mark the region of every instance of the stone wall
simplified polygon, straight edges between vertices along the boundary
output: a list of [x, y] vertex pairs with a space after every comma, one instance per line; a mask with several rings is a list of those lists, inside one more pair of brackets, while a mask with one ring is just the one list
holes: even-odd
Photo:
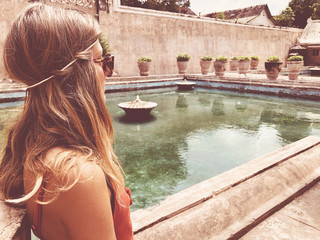
[[150, 74], [172, 74], [177, 73], [177, 69], [175, 57], [178, 53], [188, 53], [191, 57], [188, 68], [187, 73], [201, 73], [199, 58], [206, 55], [211, 55], [215, 57], [222, 55], [229, 57], [234, 56], [247, 56], [258, 55], [261, 59], [259, 67], [264, 68], [263, 63], [266, 58], [270, 56], [277, 55], [284, 61], [287, 57], [289, 48], [293, 46], [300, 35], [302, 31], [299, 29], [285, 29], [264, 27], [230, 23], [202, 17], [195, 17], [172, 13], [161, 13], [152, 10], [129, 8], [131, 7], [120, 6], [110, 14], [103, 12], [100, 13], [100, 21], [103, 31], [108, 35], [112, 51], [115, 55], [115, 71], [121, 76], [129, 76], [139, 74], [136, 62], [140, 56], [150, 56], [153, 58]]
[[[261, 59], [259, 68], [263, 68], [263, 62], [265, 58], [275, 55], [279, 56], [282, 60], [286, 59], [289, 48], [293, 46], [300, 35], [302, 30], [298, 29], [288, 29], [272, 28], [238, 24], [219, 21], [208, 18], [172, 13], [159, 12], [151, 10], [130, 8], [131, 7], [120, 6], [120, 0], [109, 0], [110, 11], [100, 11], [99, 18], [103, 32], [108, 36], [110, 45], [115, 58], [115, 72], [121, 76], [134, 76], [139, 74], [137, 63], [137, 59], [141, 56], [151, 56], [153, 60], [152, 62], [150, 74], [154, 75], [167, 74], [174, 74], [178, 72], [175, 58], [178, 53], [188, 53], [191, 57], [188, 68], [187, 73], [201, 73], [199, 58], [206, 55], [211, 55], [215, 57], [222, 55], [229, 57], [246, 55], [247, 56], [258, 55]], [[28, 4], [27, 0], [2, 0], [0, 3], [0, 25], [1, 29], [0, 44], [0, 48], [2, 49], [5, 37], [12, 20], [21, 10], [24, 6]], [[0, 74], [3, 73], [3, 65], [1, 60], [0, 69]]]

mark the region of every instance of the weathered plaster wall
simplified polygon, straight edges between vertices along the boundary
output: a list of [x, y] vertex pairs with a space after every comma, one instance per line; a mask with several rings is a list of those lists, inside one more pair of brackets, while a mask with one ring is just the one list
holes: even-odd
[[[191, 57], [188, 68], [187, 73], [200, 73], [199, 57], [206, 55], [211, 55], [215, 57], [222, 55], [229, 57], [233, 56], [248, 55], [246, 56], [257, 55], [261, 58], [259, 67], [263, 69], [263, 63], [264, 59], [270, 56], [276, 55], [280, 57], [284, 60], [288, 53], [288, 49], [292, 47], [301, 33], [301, 29], [285, 29], [260, 27], [222, 22], [207, 18], [194, 17], [171, 13], [164, 13], [151, 10], [129, 8], [124, 6], [119, 5], [120, 0], [113, 0], [108, 2], [112, 4], [110, 13], [100, 11], [100, 21], [103, 32], [108, 36], [112, 51], [115, 56], [115, 72], [122, 76], [132, 76], [140, 74], [136, 62], [139, 56], [150, 56], [153, 58], [150, 74], [173, 74], [177, 73], [177, 69], [175, 57], [179, 53], [188, 53]], [[28, 4], [27, 0], [0, 0], [0, 33], [0, 49], [2, 50], [5, 37], [13, 18], [16, 17], [23, 7]], [[2, 56], [1, 58], [0, 69], [0, 78], [3, 73]]]
[[172, 74], [177, 73], [177, 69], [175, 57], [178, 53], [188, 53], [191, 57], [188, 68], [187, 73], [200, 73], [199, 57], [206, 55], [211, 55], [215, 57], [222, 55], [229, 57], [234, 56], [247, 56], [258, 55], [261, 59], [259, 67], [263, 69], [263, 62], [267, 57], [275, 55], [279, 56], [282, 60], [286, 59], [290, 47], [292, 47], [301, 33], [301, 29], [284, 29], [263, 27], [237, 24], [216, 21], [208, 18], [193, 17], [170, 13], [166, 13], [162, 14], [156, 11], [130, 8], [121, 5], [119, 8], [114, 10], [112, 14], [101, 12], [100, 19], [102, 29], [109, 37], [109, 41], [113, 52], [116, 56], [115, 71], [122, 76], [138, 75], [138, 68], [136, 62], [139, 56], [150, 56], [153, 58], [150, 74]]
[[0, 57], [0, 80], [4, 73], [2, 56], [3, 48], [6, 36], [9, 29], [14, 18], [19, 14], [21, 10], [29, 4], [26, 0], [1, 0], [0, 3]]

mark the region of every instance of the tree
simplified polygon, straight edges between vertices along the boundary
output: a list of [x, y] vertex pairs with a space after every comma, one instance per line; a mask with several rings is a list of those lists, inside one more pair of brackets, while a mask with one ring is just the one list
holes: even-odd
[[312, 19], [317, 20], [315, 19], [319, 20], [320, 18], [320, 1], [316, 3], [315, 3], [313, 7], [314, 7], [314, 11], [312, 17]]
[[303, 28], [306, 26], [308, 18], [312, 17], [314, 14], [314, 16], [319, 15], [319, 13], [315, 13], [315, 10], [319, 10], [319, 7], [316, 7], [320, 4], [319, 3], [320, 0], [292, 0], [289, 2], [289, 6], [293, 11], [295, 15], [294, 26], [298, 27]]
[[293, 27], [294, 22], [295, 18], [295, 15], [291, 7], [288, 7], [284, 10], [283, 10], [281, 14], [276, 16], [274, 16], [274, 18], [277, 23], [277, 25], [289, 27]]
[[218, 12], [216, 15], [216, 19], [225, 19], [225, 17], [224, 12]]
[[142, 6], [142, 2], [139, 0], [121, 0], [121, 5], [129, 6], [134, 7], [140, 7]]
[[190, 7], [190, 0], [121, 0], [121, 4], [124, 5], [128, 6], [145, 8], [150, 9], [165, 11], [176, 12], [180, 12], [180, 8], [186, 8]]

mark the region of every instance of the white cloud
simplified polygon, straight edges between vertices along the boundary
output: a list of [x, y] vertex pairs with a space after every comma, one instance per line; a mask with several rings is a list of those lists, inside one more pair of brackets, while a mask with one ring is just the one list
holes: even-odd
[[280, 14], [282, 10], [283, 10], [287, 7], [290, 0], [190, 0], [191, 4], [191, 9], [197, 13], [201, 12], [201, 14], [222, 11], [229, 10], [251, 6], [263, 4], [268, 4], [268, 6], [270, 10], [272, 15], [276, 15]]

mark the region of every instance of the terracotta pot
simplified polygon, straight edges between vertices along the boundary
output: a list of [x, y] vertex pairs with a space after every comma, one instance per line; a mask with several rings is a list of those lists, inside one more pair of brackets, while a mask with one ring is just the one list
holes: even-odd
[[289, 72], [288, 78], [289, 76], [289, 80], [297, 80], [301, 69], [302, 69], [303, 65], [303, 61], [288, 61], [287, 63], [287, 67]]
[[214, 61], [214, 65], [215, 73], [216, 76], [224, 76], [224, 74], [226, 70], [226, 63], [228, 62], [224, 61]]
[[238, 66], [238, 70], [239, 74], [247, 74], [250, 66], [250, 60], [246, 60], [242, 61], [239, 61]]
[[240, 61], [236, 60], [230, 60], [229, 63], [230, 67], [230, 71], [237, 71], [238, 69], [238, 62]]
[[179, 74], [185, 74], [186, 72], [187, 67], [188, 63], [188, 61], [177, 61], [178, 71], [179, 69]]
[[204, 61], [200, 60], [201, 71], [203, 75], [205, 75], [209, 73], [211, 69], [212, 63], [213, 61], [212, 60], [208, 61]]
[[144, 62], [140, 62], [136, 63], [138, 64], [138, 67], [140, 72], [140, 76], [147, 76], [149, 75], [149, 71], [151, 62], [143, 61]]
[[280, 62], [265, 62], [265, 67], [267, 78], [270, 80], [277, 80], [279, 74], [282, 68], [282, 64], [284, 63]]
[[253, 60], [253, 58], [250, 62], [250, 69], [253, 70], [257, 70], [259, 64], [259, 60]]

